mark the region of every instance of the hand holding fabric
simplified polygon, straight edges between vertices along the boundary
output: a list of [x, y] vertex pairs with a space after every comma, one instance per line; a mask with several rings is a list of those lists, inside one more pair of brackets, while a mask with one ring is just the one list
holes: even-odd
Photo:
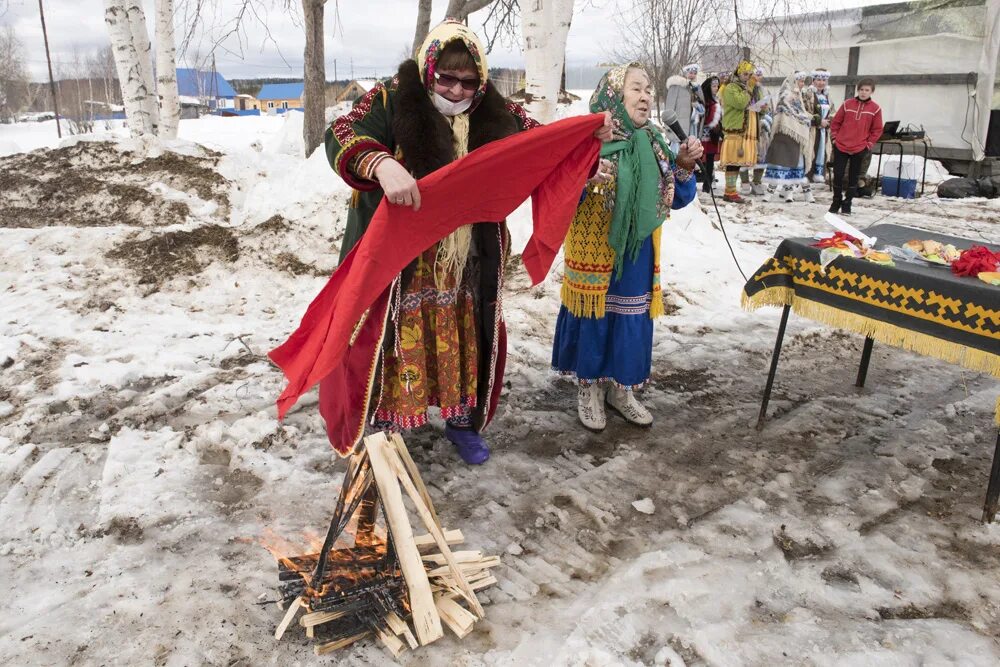
[[611, 141], [613, 139], [612, 122], [612, 114], [608, 111], [604, 111], [605, 121], [603, 125], [594, 132], [594, 137], [603, 142]]
[[596, 173], [588, 181], [589, 184], [603, 184], [611, 181], [611, 172], [613, 168], [613, 164], [610, 160], [602, 159], [599, 162]]
[[376, 168], [375, 175], [380, 185], [385, 193], [386, 199], [390, 204], [400, 206], [412, 206], [414, 211], [419, 211], [421, 203], [420, 193], [415, 179], [400, 163], [393, 159], [384, 159]]

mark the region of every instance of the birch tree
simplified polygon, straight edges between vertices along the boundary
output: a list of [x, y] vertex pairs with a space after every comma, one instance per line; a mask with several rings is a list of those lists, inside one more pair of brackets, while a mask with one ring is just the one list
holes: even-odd
[[0, 121], [5, 121], [13, 118], [20, 109], [28, 84], [28, 80], [24, 47], [17, 38], [11, 25], [0, 29]]
[[155, 95], [150, 42], [141, 0], [105, 0], [105, 20], [108, 26], [129, 127], [131, 134], [137, 136], [156, 133], [159, 125], [157, 100]]
[[172, 139], [177, 137], [179, 122], [179, 100], [176, 70], [176, 52], [174, 30], [174, 7], [173, 0], [156, 0], [155, 6], [156, 16], [156, 89], [159, 101], [160, 119], [159, 135], [163, 138]]
[[531, 116], [543, 123], [548, 123], [554, 120], [564, 65], [566, 45], [574, 8], [574, 0], [522, 0], [521, 5], [521, 21], [526, 74], [525, 96], [526, 108]]

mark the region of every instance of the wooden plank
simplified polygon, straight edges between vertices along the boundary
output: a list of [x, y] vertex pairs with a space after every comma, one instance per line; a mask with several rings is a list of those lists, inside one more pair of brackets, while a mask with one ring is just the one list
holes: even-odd
[[[843, 85], [848, 86], [855, 86], [860, 78], [867, 77], [874, 78], [878, 86], [889, 85], [909, 86], [914, 85], [958, 85], [976, 87], [979, 75], [975, 72], [958, 72], [954, 73], [900, 74], [874, 74], [860, 73], [852, 75], [832, 75], [828, 82], [829, 86]], [[784, 79], [780, 77], [765, 77], [763, 83], [767, 86], [780, 86]]]
[[[473, 591], [480, 590], [491, 584], [482, 584], [483, 581], [492, 580], [492, 583], [496, 583], [496, 578], [487, 571], [484, 571], [467, 576], [466, 579]], [[456, 588], [454, 580], [449, 577], [436, 577], [432, 582], [432, 588], [445, 589]]]
[[311, 625], [305, 628], [305, 633], [307, 638], [312, 639], [314, 638], [315, 634], [315, 626]]
[[[453, 585], [444, 586], [439, 584], [431, 587], [436, 595], [439, 594], [455, 599], [463, 597], [461, 591]], [[495, 577], [491, 576], [469, 584], [475, 590], [480, 590], [499, 583]]]
[[319, 612], [314, 612], [304, 615], [299, 621], [301, 626], [308, 627], [320, 625], [340, 618], [346, 614], [341, 611], [323, 611]]
[[[847, 73], [848, 77], [857, 76], [860, 58], [860, 46], [851, 46], [849, 49]], [[855, 95], [856, 86], [852, 83], [845, 84], [845, 99], [849, 99]]]
[[[477, 562], [484, 559], [482, 551], [457, 551], [452, 553], [456, 562], [461, 563]], [[425, 562], [428, 561], [438, 565], [445, 565], [446, 561], [443, 555], [439, 553], [433, 553], [429, 554], [424, 554], [422, 557]]]
[[289, 625], [297, 614], [303, 608], [303, 601], [301, 597], [294, 600], [289, 606], [284, 617], [277, 627], [274, 634], [276, 640], [280, 640]]
[[454, 633], [459, 639], [463, 638], [471, 632], [477, 619], [475, 615], [464, 608], [451, 598], [446, 596], [437, 596], [435, 602], [439, 614], [444, 622]]
[[452, 552], [445, 539], [439, 523], [424, 503], [410, 476], [395, 451], [384, 447], [380, 453], [384, 453], [387, 461], [394, 470], [404, 489], [410, 497], [421, 519], [430, 533], [435, 539], [441, 552], [459, 587], [465, 594], [466, 599], [479, 619], [484, 617], [484, 612], [481, 605], [466, 580], [459, 564], [455, 562]]
[[364, 631], [355, 635], [336, 641], [314, 646], [314, 651], [315, 655], [319, 656], [342, 648], [354, 643], [370, 634], [368, 631]]
[[420, 476], [419, 471], [408, 450], [400, 434], [394, 432], [390, 437], [390, 441], [395, 449], [398, 456], [410, 478], [413, 482], [438, 527], [442, 527], [439, 519], [428, 491]]
[[[464, 535], [460, 529], [443, 530], [446, 540], [449, 545], [460, 544], [464, 543]], [[414, 537], [414, 541], [419, 548], [426, 548], [434, 546], [437, 544], [433, 536], [428, 533]]]
[[[456, 564], [456, 568], [463, 573], [463, 579], [468, 575], [480, 570], [500, 565], [499, 557], [494, 556], [474, 563], [468, 563]], [[434, 577], [447, 576], [451, 570], [450, 565], [437, 567], [427, 571], [428, 577]]]
[[395, 634], [404, 636], [411, 649], [416, 649], [419, 645], [410, 629], [408, 624], [395, 613], [391, 612], [385, 617], [386, 622]]
[[364, 442], [383, 506], [383, 511], [391, 532], [402, 572], [407, 585], [414, 626], [421, 645], [425, 645], [443, 636], [441, 624], [434, 602], [426, 572], [418, 550], [413, 540], [413, 534], [408, 518], [396, 472], [390, 462], [390, 455], [398, 461], [398, 457], [382, 432], [365, 438]]
[[398, 658], [406, 649], [406, 647], [396, 635], [381, 629], [379, 629], [376, 634], [377, 637], [382, 643], [392, 654], [394, 658]]

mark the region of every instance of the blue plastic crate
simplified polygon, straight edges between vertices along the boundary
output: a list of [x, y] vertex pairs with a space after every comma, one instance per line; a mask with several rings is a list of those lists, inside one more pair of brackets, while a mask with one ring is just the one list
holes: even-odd
[[895, 177], [882, 176], [882, 194], [886, 196], [900, 197], [910, 199], [914, 199], [916, 195], [917, 181], [914, 179], [899, 179]]

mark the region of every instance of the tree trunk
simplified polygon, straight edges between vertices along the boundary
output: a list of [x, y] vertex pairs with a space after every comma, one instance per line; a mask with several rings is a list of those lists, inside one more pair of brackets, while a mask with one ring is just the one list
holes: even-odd
[[303, 133], [305, 156], [309, 157], [315, 149], [323, 143], [326, 126], [325, 113], [325, 70], [323, 25], [325, 0], [302, 0], [306, 35], [304, 57], [304, 120]]
[[528, 0], [522, 4], [521, 20], [526, 71], [525, 95], [527, 112], [542, 123], [554, 121], [565, 54], [566, 43], [573, 12], [574, 0]]
[[140, 0], [105, 0], [105, 19], [108, 26], [130, 131], [133, 136], [156, 133], [158, 117], [153, 81], [150, 43], [143, 10]]
[[453, 18], [461, 21], [466, 22], [469, 15], [490, 5], [495, 0], [450, 0], [445, 15], [446, 18]]
[[159, 102], [160, 121], [159, 134], [162, 138], [173, 139], [177, 137], [179, 121], [179, 101], [176, 68], [173, 10], [173, 0], [156, 0], [156, 77]]
[[432, 7], [432, 0], [419, 0], [418, 9], [418, 13], [413, 44], [412, 46], [411, 53], [416, 54], [423, 42], [426, 38], [429, 31]]

